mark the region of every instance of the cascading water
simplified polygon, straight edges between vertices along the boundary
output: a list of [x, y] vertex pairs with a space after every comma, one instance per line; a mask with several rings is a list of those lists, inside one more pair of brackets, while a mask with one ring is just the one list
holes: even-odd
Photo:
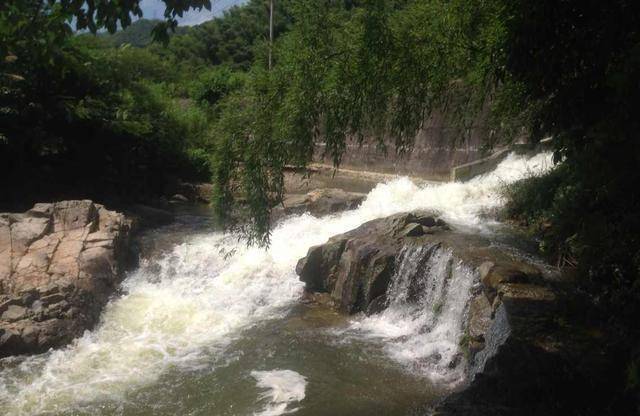
[[[431, 209], [439, 212], [446, 221], [458, 226], [482, 231], [488, 223], [481, 214], [501, 205], [499, 187], [551, 166], [550, 154], [542, 154], [531, 158], [511, 155], [493, 172], [465, 183], [436, 184], [418, 187], [405, 177], [377, 186], [358, 209], [323, 218], [302, 215], [288, 218], [274, 229], [270, 249], [249, 248], [235, 238], [218, 232], [194, 237], [158, 258], [150, 259], [123, 282], [123, 295], [113, 299], [105, 309], [100, 324], [68, 347], [32, 357], [17, 357], [0, 360], [0, 414], [17, 415], [112, 414], [256, 414], [268, 410], [277, 415], [299, 408], [298, 413], [311, 412], [313, 398], [307, 390], [315, 389], [318, 395], [330, 391], [330, 383], [322, 384], [319, 380], [327, 367], [319, 364], [316, 376], [297, 368], [269, 367], [270, 360], [278, 358], [272, 349], [255, 347], [259, 357], [251, 359], [255, 369], [237, 369], [237, 363], [250, 359], [237, 347], [246, 341], [247, 334], [264, 324], [284, 319], [298, 303], [303, 287], [295, 273], [295, 265], [311, 246], [323, 243], [333, 235], [345, 232], [368, 220], [417, 209]], [[437, 381], [453, 381], [460, 369], [455, 360], [464, 309], [473, 277], [471, 272], [453, 260], [447, 251], [433, 247], [408, 249], [404, 253], [389, 294], [390, 308], [380, 315], [362, 319], [354, 324], [362, 335], [383, 340], [385, 351], [398, 362]], [[406, 278], [419, 273], [422, 287], [413, 287]], [[268, 381], [280, 380], [284, 374], [287, 380], [276, 387], [267, 387]], [[187, 398], [203, 391], [210, 392], [190, 402]], [[277, 398], [263, 392], [264, 388], [275, 388]], [[418, 258], [427, 258], [418, 271]], [[306, 355], [300, 366], [312, 360]], [[389, 369], [379, 370], [388, 376]], [[427, 257], [423, 250], [433, 251]]]
[[388, 306], [383, 312], [360, 320], [356, 320], [341, 334], [351, 336], [361, 336], [385, 340], [385, 348], [390, 356], [418, 374], [425, 374], [433, 381], [448, 383], [455, 383], [463, 377], [464, 363], [460, 356], [459, 342], [463, 332], [464, 315], [470, 294], [470, 288], [477, 279], [474, 272], [453, 257], [450, 250], [443, 249], [436, 245], [431, 246], [405, 247], [400, 255], [395, 275], [387, 292]]

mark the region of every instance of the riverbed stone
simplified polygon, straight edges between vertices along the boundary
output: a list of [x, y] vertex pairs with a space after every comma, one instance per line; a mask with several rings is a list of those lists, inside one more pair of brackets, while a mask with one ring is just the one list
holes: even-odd
[[365, 194], [345, 191], [341, 189], [327, 188], [323, 189], [317, 189], [304, 194], [290, 194], [285, 197], [281, 205], [274, 207], [271, 219], [276, 220], [286, 215], [301, 214], [307, 212], [315, 216], [323, 216], [355, 208], [362, 203], [366, 196]]
[[535, 266], [519, 261], [504, 261], [498, 264], [490, 261], [486, 261], [480, 265], [478, 269], [480, 274], [480, 279], [484, 287], [485, 292], [490, 301], [493, 302], [498, 291], [499, 286], [504, 284], [519, 283], [530, 283], [541, 280], [541, 271]]
[[401, 231], [401, 235], [407, 237], [417, 237], [425, 234], [425, 228], [424, 226], [417, 223], [411, 223], [405, 226], [405, 228]]
[[188, 203], [189, 201], [189, 199], [183, 195], [181, 194], [175, 194], [170, 198], [170, 202], [175, 203]]
[[161, 208], [140, 204], [131, 205], [126, 212], [127, 217], [133, 219], [136, 226], [143, 229], [163, 226], [172, 223], [175, 219], [174, 214], [170, 211]]
[[1, 318], [5, 321], [11, 322], [19, 320], [25, 318], [28, 312], [27, 308], [17, 305], [10, 305], [2, 315]]
[[37, 204], [29, 211], [19, 214], [0, 214], [0, 335], [0, 357], [14, 354], [35, 353], [66, 344], [96, 323], [102, 308], [122, 277], [129, 255], [129, 235], [132, 223], [125, 216], [86, 199]]

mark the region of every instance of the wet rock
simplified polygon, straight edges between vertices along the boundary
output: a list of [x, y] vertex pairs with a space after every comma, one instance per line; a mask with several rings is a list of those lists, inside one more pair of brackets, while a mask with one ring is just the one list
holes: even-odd
[[[546, 280], [534, 266], [518, 264], [517, 273], [513, 271], [513, 263], [496, 257], [488, 264], [479, 266], [485, 289], [473, 297], [469, 306], [469, 349], [468, 382], [463, 388], [443, 400], [430, 414], [444, 416], [516, 415], [520, 416], [539, 415], [591, 414], [592, 403], [584, 398], [606, 394], [609, 365], [601, 363], [606, 343], [586, 335], [590, 333], [575, 322], [575, 312], [566, 313], [566, 300], [559, 295], [559, 288], [554, 286], [553, 280]], [[486, 274], [490, 270], [500, 270], [488, 281]], [[486, 284], [495, 285], [490, 293], [486, 292]]]
[[483, 293], [478, 295], [474, 296], [469, 305], [469, 319], [468, 324], [469, 346], [469, 351], [472, 355], [483, 349], [485, 344], [485, 336], [491, 324], [492, 314], [492, 307], [487, 298]]
[[[419, 224], [426, 227], [432, 227], [438, 225], [438, 221], [434, 216], [427, 214], [422, 213], [418, 214], [414, 214], [414, 220]], [[440, 220], [440, 224], [442, 225], [445, 223]]]
[[168, 196], [173, 196], [178, 195], [183, 198], [185, 198], [179, 202], [204, 203], [210, 203], [213, 193], [213, 185], [209, 183], [193, 183], [183, 182], [174, 177], [174, 181], [170, 181], [163, 193]]
[[131, 221], [120, 214], [87, 200], [37, 204], [24, 214], [0, 214], [0, 334], [0, 357], [14, 354], [35, 353], [66, 344], [96, 323], [101, 309], [121, 278], [129, 255], [128, 245]]
[[557, 306], [557, 296], [553, 291], [546, 287], [538, 285], [518, 283], [505, 283], [498, 287], [497, 293], [502, 305], [513, 315], [530, 318], [536, 316], [550, 316], [554, 311]]
[[316, 293], [307, 291], [303, 295], [301, 301], [303, 304], [314, 305], [318, 305], [331, 308], [335, 306], [330, 296], [326, 293]]
[[518, 283], [532, 283], [540, 280], [541, 276], [540, 270], [533, 266], [522, 262], [503, 262], [499, 264], [489, 261], [481, 264], [479, 268], [480, 278], [488, 298], [492, 303], [496, 295], [498, 287], [503, 284]]
[[405, 237], [416, 237], [421, 236], [425, 234], [424, 226], [421, 225], [417, 223], [410, 223], [402, 230], [401, 235]]
[[294, 194], [286, 196], [281, 206], [278, 206], [273, 209], [273, 220], [278, 219], [285, 215], [300, 214], [307, 212], [315, 216], [321, 216], [355, 208], [361, 204], [366, 195], [361, 193], [348, 192], [340, 189], [318, 189], [305, 194]]
[[297, 274], [301, 276], [305, 275], [305, 282], [307, 285], [307, 290], [311, 292], [328, 292], [334, 285], [336, 281], [332, 278], [335, 276], [339, 262], [345, 247], [346, 239], [331, 239], [325, 245], [315, 246], [310, 248], [307, 255], [297, 263], [296, 270]]
[[413, 237], [406, 237], [405, 229], [412, 224], [421, 228], [426, 224], [437, 224], [435, 217], [427, 213], [403, 213], [365, 223], [353, 230], [330, 238], [327, 243], [310, 248], [306, 257], [299, 261], [296, 270], [302, 281], [306, 283], [306, 290], [314, 292], [326, 292], [330, 294], [337, 308], [346, 313], [367, 312], [372, 313], [379, 312], [383, 301], [377, 299], [385, 295], [395, 269], [395, 263], [401, 249]]
[[3, 355], [16, 355], [22, 353], [25, 349], [25, 345], [23, 339], [18, 332], [13, 330], [9, 329], [0, 328], [0, 345], [2, 346], [2, 350], [7, 352]]
[[[573, 314], [563, 315], [563, 287], [557, 279], [522, 257], [504, 250], [481, 237], [452, 230], [430, 212], [398, 214], [368, 222], [353, 230], [330, 238], [326, 243], [312, 248], [298, 264], [297, 271], [302, 281], [306, 283], [307, 298], [330, 298], [334, 308], [346, 313], [379, 314], [388, 304], [386, 295], [403, 249], [420, 247], [420, 257], [431, 256], [436, 248], [448, 250], [455, 260], [476, 271], [469, 299], [466, 320], [462, 322], [464, 335], [460, 341], [460, 351], [449, 362], [439, 363], [454, 368], [465, 367], [468, 379], [455, 392], [435, 406], [430, 407], [425, 414], [446, 416], [591, 414], [585, 406], [584, 393], [594, 395], [607, 387], [607, 364], [602, 358], [604, 347], [593, 348], [593, 339], [584, 340], [588, 331], [569, 325]], [[405, 302], [412, 302], [413, 292], [419, 293], [419, 281], [403, 281], [406, 294]], [[416, 270], [421, 270], [423, 260], [415, 258]], [[426, 359], [438, 362], [443, 358], [435, 354]], [[424, 305], [436, 309], [439, 305]]]
[[175, 194], [170, 198], [170, 202], [175, 203], [185, 203], [189, 202], [189, 199], [183, 195], [181, 194]]
[[387, 306], [387, 299], [386, 295], [380, 295], [371, 301], [368, 306], [366, 310], [366, 314], [369, 315], [377, 314], [383, 311]]

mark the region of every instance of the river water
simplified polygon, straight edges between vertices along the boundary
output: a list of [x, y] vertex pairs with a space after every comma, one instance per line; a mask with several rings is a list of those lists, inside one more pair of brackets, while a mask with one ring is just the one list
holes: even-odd
[[[419, 264], [424, 252], [404, 252], [389, 292], [390, 307], [380, 315], [345, 317], [317, 306], [307, 306], [300, 302], [303, 286], [295, 274], [295, 265], [310, 247], [372, 219], [416, 209], [434, 209], [457, 228], [490, 235], [500, 225], [489, 217], [502, 203], [499, 191], [503, 185], [552, 166], [549, 153], [530, 157], [511, 155], [493, 172], [465, 183], [417, 185], [404, 177], [376, 186], [358, 209], [318, 219], [306, 214], [285, 219], [274, 230], [269, 249], [248, 247], [234, 236], [214, 232], [207, 213], [184, 213], [174, 225], [145, 234], [141, 239], [144, 257], [138, 269], [131, 272], [123, 282], [121, 291], [106, 307], [99, 325], [65, 348], [30, 357], [14, 357], [0, 360], [0, 415], [324, 415], [419, 414], [421, 408], [461, 382], [465, 366], [457, 357], [469, 291], [476, 276], [444, 251], [430, 255], [428, 263]], [[420, 274], [421, 287], [415, 301], [408, 302], [407, 276]]]

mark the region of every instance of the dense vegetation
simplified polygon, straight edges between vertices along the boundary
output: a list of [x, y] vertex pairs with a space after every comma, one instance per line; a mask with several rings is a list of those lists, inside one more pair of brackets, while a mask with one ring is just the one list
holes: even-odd
[[[175, 58], [179, 62], [200, 66], [224, 64], [235, 70], [248, 70], [254, 61], [254, 49], [260, 45], [264, 46], [269, 32], [269, 11], [266, 2], [253, 0], [242, 7], [235, 7], [226, 11], [224, 17], [210, 21], [189, 29], [185, 36], [174, 36], [166, 49], [158, 46], [154, 48], [154, 52]], [[276, 3], [274, 14], [278, 17], [274, 23], [274, 34], [276, 38], [286, 31], [291, 23], [291, 16], [289, 12], [289, 5], [294, 0], [281, 0]]]
[[[23, 208], [38, 200], [68, 197], [86, 197], [114, 201], [148, 200], [163, 194], [167, 185], [178, 179], [194, 181], [207, 181], [211, 178], [210, 155], [214, 149], [213, 132], [217, 100], [243, 84], [243, 73], [231, 70], [231, 66], [248, 67], [251, 58], [246, 52], [255, 41], [265, 39], [258, 32], [265, 24], [254, 24], [255, 28], [246, 31], [247, 16], [268, 15], [264, 5], [255, 2], [244, 8], [233, 8], [225, 15], [189, 32], [186, 28], [178, 28], [168, 40], [168, 47], [149, 43], [159, 22], [141, 20], [114, 34], [73, 34], [70, 17], [75, 16], [78, 28], [111, 28], [112, 23], [127, 25], [121, 14], [95, 11], [93, 17], [81, 15], [84, 11], [36, 0], [3, 3], [0, 7], [0, 183], [3, 190], [0, 205], [12, 209]], [[213, 41], [221, 51], [244, 50], [237, 55], [206, 49], [204, 41]]]
[[237, 96], [230, 97], [222, 107], [220, 140], [229, 140], [217, 148], [214, 182], [218, 187], [216, 202], [219, 212], [227, 213], [236, 196], [249, 203], [244, 206], [253, 222], [249, 235], [265, 242], [268, 238], [269, 208], [280, 199], [283, 189], [282, 171], [285, 165], [303, 166], [311, 160], [315, 140], [325, 141], [329, 157], [338, 165], [348, 136], [381, 138], [387, 134], [395, 137], [398, 152], [408, 147], [428, 112], [441, 108], [459, 109], [448, 113], [457, 115], [457, 122], [463, 124], [472, 119], [494, 89], [500, 74], [500, 41], [504, 31], [499, 22], [501, 9], [497, 2], [439, 1], [345, 1], [302, 2], [290, 5], [294, 24], [275, 46], [275, 68], [267, 72], [265, 60], [259, 56], [249, 74], [246, 88]]
[[[140, 19], [123, 29], [112, 34], [105, 32], [99, 33], [104, 43], [115, 47], [119, 47], [127, 44], [138, 48], [149, 46], [153, 41], [153, 31], [156, 26], [163, 22], [159, 20]], [[170, 35], [179, 34], [183, 34], [188, 31], [188, 27], [180, 26], [175, 29]]]
[[609, 316], [609, 325], [619, 331], [619, 340], [629, 348], [636, 347], [628, 375], [630, 388], [640, 391], [640, 327], [636, 324], [640, 310], [640, 175], [637, 168], [640, 161], [640, 144], [638, 140], [640, 97], [640, 4], [630, 1], [618, 1], [604, 5], [596, 1], [570, 2], [536, 2], [535, 6], [515, 4], [509, 28], [507, 68], [522, 88], [521, 105], [529, 104], [535, 108], [530, 129], [536, 136], [549, 135], [554, 137], [557, 160], [562, 162], [555, 171], [545, 177], [529, 179], [510, 191], [513, 197], [508, 209], [515, 218], [523, 220], [538, 233], [544, 250], [563, 264], [576, 266], [582, 284]]

